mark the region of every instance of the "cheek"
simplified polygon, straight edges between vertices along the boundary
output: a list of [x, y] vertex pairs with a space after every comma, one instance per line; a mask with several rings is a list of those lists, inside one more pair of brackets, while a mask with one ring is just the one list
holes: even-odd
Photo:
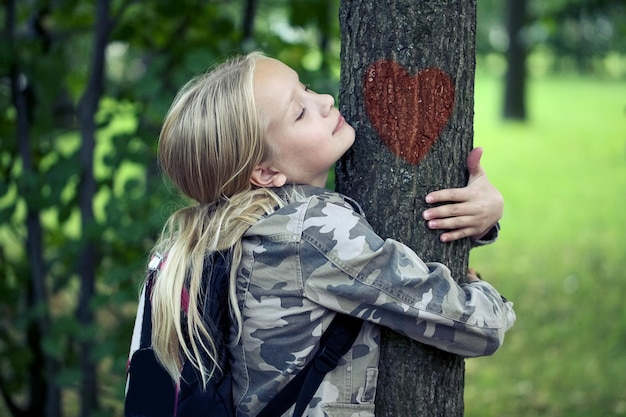
[[289, 150], [293, 143], [293, 140], [289, 139], [293, 136], [285, 128], [279, 125], [272, 125], [265, 131], [267, 132], [265, 136], [266, 159], [276, 159]]
[[262, 144], [263, 148], [262, 155], [263, 153], [262, 162], [268, 162], [272, 161], [276, 159], [279, 153], [279, 146], [273, 141], [269, 137], [267, 134]]

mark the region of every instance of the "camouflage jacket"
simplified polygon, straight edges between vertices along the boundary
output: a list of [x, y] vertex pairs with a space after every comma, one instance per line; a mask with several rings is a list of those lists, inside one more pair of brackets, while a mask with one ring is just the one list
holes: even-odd
[[307, 363], [316, 351], [320, 337], [337, 312], [358, 316], [365, 321], [357, 340], [336, 369], [327, 374], [307, 410], [309, 417], [373, 416], [379, 357], [379, 325], [393, 329], [415, 340], [466, 357], [492, 354], [502, 344], [505, 331], [513, 325], [516, 318], [511, 305], [487, 281], [458, 285], [443, 264], [425, 263], [409, 248], [396, 240], [384, 240], [374, 232], [356, 203], [337, 193], [306, 187], [300, 197], [257, 222], [244, 235], [242, 260], [238, 268], [238, 299], [243, 318], [243, 334], [238, 345], [233, 349], [234, 397], [238, 417], [253, 417]]

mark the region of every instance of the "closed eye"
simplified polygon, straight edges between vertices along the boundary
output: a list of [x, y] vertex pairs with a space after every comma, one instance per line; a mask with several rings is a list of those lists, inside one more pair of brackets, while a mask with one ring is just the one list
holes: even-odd
[[[296, 121], [299, 121], [304, 118], [306, 110], [307, 109], [303, 107], [302, 111], [300, 113], [296, 119]], [[304, 85], [304, 91], [309, 93], [310, 89], [309, 85]]]

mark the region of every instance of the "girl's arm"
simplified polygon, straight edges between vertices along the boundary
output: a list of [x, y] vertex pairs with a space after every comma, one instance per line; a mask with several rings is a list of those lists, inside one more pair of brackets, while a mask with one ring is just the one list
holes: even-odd
[[439, 230], [448, 230], [440, 235], [441, 241], [447, 242], [467, 237], [472, 237], [479, 240], [493, 229], [502, 216], [503, 210], [503, 199], [501, 194], [489, 181], [484, 170], [480, 164], [480, 160], [483, 152], [482, 148], [475, 148], [468, 155], [467, 165], [470, 176], [467, 187], [439, 190], [426, 195], [426, 200], [428, 204], [444, 203], [443, 205], [425, 210], [423, 216], [429, 228]]

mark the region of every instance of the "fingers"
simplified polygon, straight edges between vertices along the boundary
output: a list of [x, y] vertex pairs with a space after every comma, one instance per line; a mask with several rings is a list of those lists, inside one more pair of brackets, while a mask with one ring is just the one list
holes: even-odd
[[502, 216], [498, 212], [483, 205], [476, 203], [449, 204], [429, 209], [423, 212], [423, 217], [426, 221], [429, 228], [433, 230], [446, 230], [440, 237], [441, 241], [447, 242], [464, 238], [470, 236], [481, 236]]
[[435, 230], [447, 230], [460, 229], [475, 228], [472, 226], [476, 221], [473, 216], [459, 216], [455, 217], [449, 217], [430, 220], [427, 222], [428, 228]]
[[481, 230], [477, 227], [472, 225], [475, 223], [471, 216], [465, 216], [456, 218], [432, 220], [427, 223], [428, 227], [433, 230], [444, 230], [446, 231], [439, 236], [440, 241], [445, 242], [449, 242], [480, 234]]
[[448, 189], [444, 189], [436, 191], [429, 193], [426, 197], [426, 202], [430, 204], [449, 202], [458, 202], [467, 201], [469, 198], [467, 188], [452, 188]]
[[472, 150], [469, 155], [467, 159], [467, 168], [470, 176], [478, 174], [482, 169], [480, 165], [480, 161], [483, 154], [483, 148], [477, 147]]
[[462, 239], [474, 235], [473, 228], [467, 228], [465, 229], [457, 229], [443, 233], [439, 236], [440, 242], [446, 243]]
[[475, 214], [479, 210], [473, 209], [471, 204], [466, 202], [458, 204], [448, 204], [428, 209], [423, 212], [423, 218], [426, 220], [444, 219], [449, 218]]
[[432, 192], [426, 196], [426, 203], [431, 204], [442, 204], [425, 210], [422, 215], [430, 229], [445, 230], [440, 239], [445, 242], [456, 240], [470, 236], [482, 236], [495, 224], [501, 219], [503, 211], [503, 199], [501, 194], [490, 182], [480, 164], [483, 152], [482, 148], [474, 148], [468, 157], [467, 164], [470, 175], [467, 187], [445, 189]]
[[467, 187], [461, 188], [453, 188], [440, 190], [429, 193], [426, 197], [426, 202], [430, 204], [439, 203], [469, 201], [473, 196], [469, 191], [469, 187], [473, 186], [474, 188], [482, 185], [483, 184], [476, 185], [472, 183], [477, 182], [488, 182], [485, 172], [480, 164], [483, 153], [483, 149], [479, 147], [473, 149], [470, 153], [467, 159], [467, 168], [470, 176]]

